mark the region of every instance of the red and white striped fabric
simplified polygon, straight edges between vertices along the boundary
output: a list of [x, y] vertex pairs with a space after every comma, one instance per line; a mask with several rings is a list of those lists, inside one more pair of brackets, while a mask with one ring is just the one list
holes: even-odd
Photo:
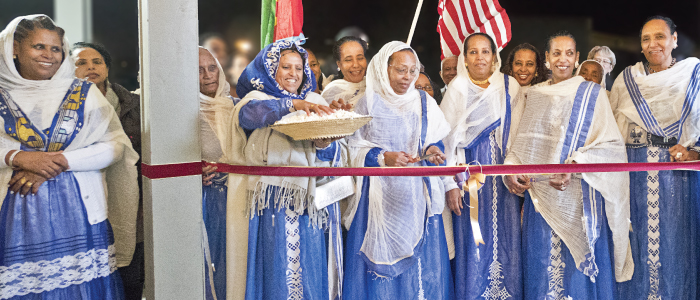
[[440, 39], [442, 51], [442, 58], [454, 55], [459, 55], [460, 45], [467, 36], [475, 32], [483, 32], [492, 36], [500, 50], [507, 45], [511, 38], [511, 24], [505, 10], [499, 5], [498, 0], [440, 0], [438, 6], [438, 12], [440, 16], [438, 23], [437, 30], [440, 34]]

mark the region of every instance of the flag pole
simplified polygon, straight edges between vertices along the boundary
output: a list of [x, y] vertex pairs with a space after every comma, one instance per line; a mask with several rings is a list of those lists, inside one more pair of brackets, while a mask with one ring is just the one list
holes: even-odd
[[413, 36], [417, 22], [421, 9], [423, 1], [424, 0], [419, 0], [416, 12], [415, 13], [411, 28], [409, 34], [407, 41], [407, 44], [410, 46]]

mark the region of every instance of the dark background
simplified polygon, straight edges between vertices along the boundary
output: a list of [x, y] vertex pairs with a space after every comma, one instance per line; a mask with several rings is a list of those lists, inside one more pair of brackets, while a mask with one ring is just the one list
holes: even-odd
[[[563, 29], [568, 30], [576, 37], [582, 61], [593, 45], [609, 45], [616, 53], [618, 62], [613, 72], [616, 76], [624, 67], [644, 59], [640, 52], [638, 33], [645, 19], [656, 14], [661, 14], [672, 18], [679, 27], [679, 48], [673, 54], [678, 57], [697, 56], [695, 44], [700, 34], [700, 1], [667, 0], [661, 1], [624, 1], [500, 0], [511, 20], [513, 38], [502, 54], [504, 59], [511, 48], [522, 42], [529, 42], [542, 50], [547, 36]], [[327, 75], [334, 70], [331, 53], [335, 35], [346, 26], [358, 26], [369, 35], [370, 53], [375, 53], [384, 44], [392, 40], [406, 40], [418, 0], [304, 0], [304, 33], [309, 38], [305, 46], [315, 52], [320, 60], [327, 61], [323, 68]], [[136, 0], [93, 0], [93, 25], [94, 41], [104, 44], [111, 53], [114, 61], [109, 78], [132, 90], [137, 88], [138, 56], [138, 9]], [[223, 34], [231, 45], [240, 40], [250, 41], [253, 47], [248, 55], [252, 58], [260, 49], [260, 0], [199, 0], [199, 33], [216, 32]], [[438, 0], [424, 0], [422, 9], [412, 44], [433, 80], [442, 84], [438, 74], [440, 66], [440, 53], [439, 36], [436, 30], [438, 18], [437, 8]], [[0, 28], [4, 26], [16, 16], [30, 14], [41, 13], [53, 16], [53, 0], [0, 0]]]

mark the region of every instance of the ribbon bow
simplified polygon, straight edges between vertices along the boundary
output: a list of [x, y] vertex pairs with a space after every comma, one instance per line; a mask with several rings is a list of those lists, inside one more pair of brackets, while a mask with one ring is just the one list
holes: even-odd
[[471, 174], [469, 170], [469, 165], [467, 165], [465, 172], [459, 173], [455, 176], [455, 180], [463, 191], [468, 191], [470, 198], [470, 218], [473, 235], [476, 245], [485, 244], [481, 232], [478, 220], [479, 203], [478, 200], [478, 191], [483, 185], [485, 181], [486, 175], [482, 173]]

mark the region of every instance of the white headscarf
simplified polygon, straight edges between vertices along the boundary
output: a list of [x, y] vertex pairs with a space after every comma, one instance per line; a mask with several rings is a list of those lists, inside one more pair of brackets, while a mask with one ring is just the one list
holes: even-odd
[[[460, 49], [457, 67], [457, 75], [448, 86], [447, 91], [440, 106], [451, 127], [450, 133], [444, 140], [448, 166], [453, 166], [465, 162], [464, 148], [474, 141], [486, 128], [500, 119], [501, 124], [498, 128], [496, 134], [496, 140], [499, 147], [503, 149], [508, 145], [502, 145], [503, 125], [505, 121], [506, 105], [506, 91], [511, 96], [511, 103], [514, 103], [520, 86], [514, 78], [509, 76], [509, 82], [508, 91], [505, 90], [505, 79], [504, 74], [500, 72], [500, 53], [496, 54], [495, 70], [489, 78], [490, 85], [485, 89], [478, 86], [469, 79], [468, 71], [465, 65], [464, 49]], [[464, 44], [459, 46], [463, 48]]]
[[[138, 207], [139, 195], [135, 163], [138, 159], [138, 155], [133, 149], [130, 141], [122, 129], [119, 119], [112, 107], [96, 87], [92, 85], [84, 102], [84, 124], [71, 143], [65, 150], [65, 154], [98, 143], [114, 143], [116, 149], [123, 149], [123, 153], [115, 153], [116, 160], [107, 169], [87, 171], [72, 171], [83, 196], [91, 193], [91, 197], [83, 197], [89, 223], [94, 224], [104, 221], [108, 216], [114, 232], [117, 266], [128, 266], [132, 259], [135, 246], [136, 230], [136, 215]], [[63, 98], [74, 80], [74, 62], [68, 54], [69, 43], [64, 36], [63, 43], [64, 60], [55, 75], [49, 80], [30, 80], [22, 78], [18, 72], [12, 59], [14, 34], [17, 26], [22, 19], [31, 19], [42, 15], [31, 15], [15, 18], [0, 34], [0, 87], [9, 92], [13, 99], [39, 128], [46, 128], [41, 124], [50, 124]], [[19, 150], [21, 143], [1, 131], [0, 136], [0, 148], [3, 156], [11, 149]], [[0, 170], [0, 194], [5, 195], [12, 172], [8, 167]], [[117, 192], [108, 193], [109, 189]], [[106, 178], [106, 187], [103, 183]]]
[[601, 66], [601, 71], [602, 69], [603, 73], [601, 77], [601, 81], [600, 85], [604, 88], [602, 89], [606, 89], [605, 76], [609, 73], [605, 73], [605, 68], [597, 61], [593, 59], [589, 59], [584, 61], [583, 61], [577, 69], [575, 75], [575, 76], [579, 76], [579, 74], [581, 70], [584, 63], [589, 62], [593, 62]]
[[[434, 99], [426, 94], [427, 130], [424, 144], [420, 147], [422, 110], [420, 93], [414, 87], [417, 76], [413, 79], [407, 92], [402, 95], [396, 94], [391, 86], [387, 71], [389, 58], [395, 53], [411, 47], [404, 43], [395, 41], [385, 45], [371, 61], [368, 67], [366, 96], [357, 103], [356, 112], [373, 116], [373, 120], [348, 139], [353, 166], [364, 167], [365, 157], [372, 148], [379, 147], [387, 151], [402, 151], [414, 156], [423, 154], [429, 145], [439, 142], [449, 132], [449, 126]], [[442, 213], [444, 206], [444, 188], [439, 178], [429, 177], [431, 190], [427, 190], [422, 177], [370, 177], [368, 219], [364, 242], [360, 249], [374, 265], [392, 266], [403, 259], [413, 257], [414, 249], [424, 235], [425, 217]], [[356, 196], [349, 205], [345, 225], [349, 229], [358, 205], [362, 188], [362, 178], [358, 178]], [[394, 268], [393, 273], [386, 273], [369, 267], [380, 276], [393, 277], [404, 270]], [[420, 68], [420, 61], [413, 51], [416, 62], [415, 68]]]
[[[226, 79], [223, 69], [217, 59], [212, 55], [216, 63], [219, 70], [218, 85], [214, 98], [208, 96], [199, 92], [200, 104], [200, 118], [202, 122], [211, 128], [214, 132], [215, 136], [205, 136], [208, 131], [202, 127], [202, 145], [206, 144], [204, 139], [215, 139], [219, 141], [220, 148], [223, 155], [227, 153], [226, 147], [230, 144], [231, 118], [233, 114], [234, 102], [229, 96], [230, 86]], [[227, 160], [224, 156], [217, 159], [218, 162], [226, 162]], [[203, 154], [206, 152], [213, 152], [203, 148]], [[200, 50], [211, 52], [200, 46]]]

